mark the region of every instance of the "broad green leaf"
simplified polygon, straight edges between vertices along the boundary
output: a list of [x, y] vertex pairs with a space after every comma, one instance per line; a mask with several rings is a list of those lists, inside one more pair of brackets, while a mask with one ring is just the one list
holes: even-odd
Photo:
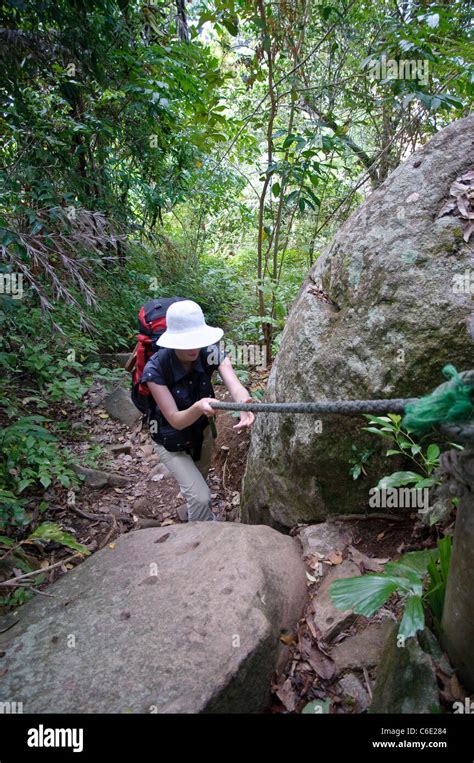
[[441, 572], [443, 577], [443, 581], [447, 581], [449, 572], [449, 569], [452, 551], [452, 540], [451, 536], [447, 535], [438, 541], [439, 556]]
[[409, 552], [401, 556], [396, 564], [398, 564], [411, 569], [417, 572], [421, 576], [425, 575], [427, 571], [427, 567], [430, 559], [438, 557], [438, 549], [434, 548], [435, 549], [426, 549], [417, 551]]
[[383, 489], [397, 487], [418, 482], [423, 479], [422, 475], [409, 471], [402, 471], [396, 472], [388, 476], [382, 478], [377, 485], [378, 488]]
[[385, 424], [390, 423], [391, 419], [389, 417], [381, 416], [382, 417], [375, 416], [371, 414], [363, 414], [365, 418], [372, 422], [376, 422], [382, 425], [387, 425]]
[[402, 416], [398, 414], [388, 414], [389, 417], [395, 424], [399, 424], [402, 418]]
[[405, 603], [404, 612], [398, 633], [398, 635], [410, 638], [416, 635], [417, 631], [423, 630], [425, 623], [424, 611], [421, 596], [409, 596]]
[[1, 536], [0, 534], [0, 545], [9, 546], [14, 546], [16, 542], [6, 536]]
[[419, 489], [432, 487], [436, 482], [435, 478], [427, 477], [429, 478], [425, 478], [420, 481], [416, 483], [416, 488]]
[[383, 437], [388, 437], [393, 440], [393, 438], [391, 435], [387, 435], [385, 432], [374, 427], [362, 427], [363, 430], [368, 431], [374, 434], [376, 434]]
[[389, 576], [379, 575], [365, 575], [356, 577], [337, 580], [332, 583], [329, 590], [331, 599], [335, 607], [341, 610], [352, 610], [358, 614], [362, 614], [368, 617], [375, 613], [398, 588], [399, 582]]
[[427, 449], [427, 456], [428, 460], [433, 461], [437, 460], [439, 458], [440, 452], [440, 448], [435, 444], [430, 444]]

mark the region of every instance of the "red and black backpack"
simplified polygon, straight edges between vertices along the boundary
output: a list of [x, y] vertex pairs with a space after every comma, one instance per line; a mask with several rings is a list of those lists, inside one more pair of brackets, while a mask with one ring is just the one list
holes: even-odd
[[153, 399], [146, 385], [139, 384], [147, 361], [161, 348], [155, 344], [166, 329], [166, 313], [169, 306], [175, 302], [186, 300], [181, 297], [172, 297], [170, 298], [158, 298], [150, 300], [141, 307], [138, 316], [138, 329], [137, 344], [132, 359], [135, 363], [132, 379], [132, 385], [131, 398], [136, 407], [145, 415], [150, 415]]

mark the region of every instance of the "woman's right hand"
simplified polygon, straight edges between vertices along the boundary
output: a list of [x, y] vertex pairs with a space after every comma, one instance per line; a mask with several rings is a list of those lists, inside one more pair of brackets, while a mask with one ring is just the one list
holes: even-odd
[[199, 410], [201, 414], [208, 416], [212, 416], [217, 415], [218, 409], [212, 408], [210, 404], [211, 402], [215, 402], [216, 399], [211, 397], [205, 397], [200, 399], [193, 405]]

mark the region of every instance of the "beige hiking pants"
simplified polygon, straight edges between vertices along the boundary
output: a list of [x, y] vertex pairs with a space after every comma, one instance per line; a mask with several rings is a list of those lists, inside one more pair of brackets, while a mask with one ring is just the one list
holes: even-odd
[[186, 499], [188, 514], [188, 521], [211, 521], [216, 519], [211, 509], [211, 495], [209, 487], [206, 481], [211, 462], [213, 443], [211, 426], [207, 426], [203, 432], [203, 439], [201, 457], [198, 461], [194, 462], [191, 455], [183, 451], [173, 452], [169, 451], [162, 445], [155, 442], [154, 447], [162, 462], [172, 472], [179, 484], [181, 492]]

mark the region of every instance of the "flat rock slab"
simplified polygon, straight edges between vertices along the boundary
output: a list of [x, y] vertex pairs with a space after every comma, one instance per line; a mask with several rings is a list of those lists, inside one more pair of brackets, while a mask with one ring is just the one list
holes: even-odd
[[329, 642], [345, 628], [350, 626], [356, 616], [351, 610], [341, 611], [334, 606], [330, 597], [329, 590], [331, 584], [336, 580], [360, 575], [360, 569], [352, 562], [347, 560], [338, 565], [333, 566], [323, 580], [312, 603], [314, 615], [314, 625], [318, 629], [323, 640]]
[[334, 660], [337, 672], [341, 672], [345, 670], [368, 668], [375, 666], [379, 663], [384, 645], [389, 632], [394, 623], [390, 619], [380, 622], [369, 623], [364, 630], [352, 636], [337, 644], [332, 648], [330, 657]]
[[306, 576], [297, 541], [266, 526], [197, 522], [186, 525], [140, 530], [124, 535], [73, 569], [47, 589], [53, 598], [39, 596], [19, 609], [19, 624], [0, 636], [0, 649], [4, 650], [2, 697], [23, 702], [24, 713], [140, 713], [261, 712], [269, 705], [272, 671], [284, 664], [289, 649], [280, 641], [281, 631], [292, 631], [302, 614], [306, 596]]

